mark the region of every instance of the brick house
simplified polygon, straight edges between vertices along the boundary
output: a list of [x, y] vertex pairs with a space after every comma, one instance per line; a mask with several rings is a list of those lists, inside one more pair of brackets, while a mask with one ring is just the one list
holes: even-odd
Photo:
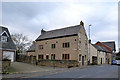
[[8, 28], [0, 26], [0, 60], [5, 59], [3, 58], [7, 58], [11, 60], [12, 62], [15, 61], [16, 57], [15, 59], [16, 55], [16, 49], [15, 45], [12, 40], [10, 34], [8, 30]]
[[[41, 59], [58, 60], [75, 60], [79, 62], [79, 65], [87, 65], [88, 57], [88, 40], [86, 32], [85, 33], [84, 23], [81, 21], [79, 25], [77, 25], [69, 27], [48, 31], [44, 31], [42, 28], [41, 33], [41, 35], [37, 38], [35, 42], [35, 46], [34, 49], [32, 46], [28, 51], [28, 56], [35, 54], [37, 60]], [[33, 47], [34, 45], [34, 44], [32, 45]]]

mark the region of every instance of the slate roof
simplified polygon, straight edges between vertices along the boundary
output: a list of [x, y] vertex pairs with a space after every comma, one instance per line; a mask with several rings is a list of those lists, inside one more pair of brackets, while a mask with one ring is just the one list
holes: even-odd
[[105, 47], [93, 44], [92, 44], [98, 51], [109, 52], [110, 54], [110, 51], [105, 48]]
[[[0, 46], [1, 44], [0, 48], [2, 48], [4, 50], [13, 49], [11, 50], [16, 50], [15, 44], [13, 42], [11, 38], [10, 34], [8, 30], [8, 28], [1, 26], [0, 27], [0, 39], [1, 41], [1, 35], [5, 30], [9, 36], [8, 39], [7, 37], [8, 42], [2, 42], [0, 41]], [[4, 35], [5, 35], [5, 34], [4, 33]]]
[[107, 46], [113, 50], [116, 51], [115, 42], [116, 41], [112, 41], [108, 42], [100, 42], [103, 44]]
[[55, 38], [68, 36], [77, 35], [81, 27], [81, 25], [76, 25], [74, 26], [68, 27], [60, 29], [53, 30], [44, 32], [44, 33], [39, 36], [36, 40], [36, 41], [48, 39]]
[[35, 52], [35, 42], [33, 42], [33, 43], [30, 47], [27, 52]]

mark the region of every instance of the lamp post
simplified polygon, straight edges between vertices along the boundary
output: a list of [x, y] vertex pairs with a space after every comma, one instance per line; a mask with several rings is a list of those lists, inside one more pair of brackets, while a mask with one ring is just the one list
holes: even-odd
[[91, 42], [90, 37], [90, 28], [92, 25], [91, 24], [87, 27], [89, 27], [89, 45], [88, 56], [88, 64], [90, 64], [90, 46]]

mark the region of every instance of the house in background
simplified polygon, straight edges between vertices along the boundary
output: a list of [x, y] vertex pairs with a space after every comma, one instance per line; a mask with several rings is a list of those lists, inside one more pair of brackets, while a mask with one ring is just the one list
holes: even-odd
[[112, 56], [112, 61], [115, 60], [115, 56], [116, 48], [115, 41], [102, 42], [99, 42], [99, 41], [95, 44], [97, 45], [105, 47], [108, 51], [109, 50], [112, 55], [111, 58]]
[[35, 47], [35, 41], [33, 41], [33, 43], [30, 47], [28, 51], [27, 49], [27, 56], [36, 56], [35, 53], [35, 49], [36, 45]]
[[[36, 59], [39, 60], [43, 59], [48, 60], [46, 59], [53, 60], [74, 60], [78, 61], [81, 66], [87, 65], [88, 57], [88, 40], [86, 32], [85, 33], [84, 23], [81, 21], [79, 25], [77, 25], [73, 26], [60, 29], [53, 30], [49, 31], [44, 31], [42, 28], [41, 33], [41, 34], [36, 40], [34, 48], [31, 46], [32, 47], [28, 50], [28, 54], [29, 56], [34, 54], [36, 55]], [[35, 52], [34, 50], [35, 48]]]
[[9, 34], [8, 28], [0, 26], [0, 60], [4, 59], [5, 58], [10, 59], [12, 62], [15, 61], [16, 57], [15, 59], [16, 55], [16, 49], [15, 45], [12, 40], [11, 37], [10, 32]]
[[112, 59], [111, 55], [112, 57], [112, 55], [109, 50], [108, 51], [105, 47], [93, 44], [91, 44], [90, 47], [91, 48], [90, 53], [90, 63], [93, 64], [111, 64]]

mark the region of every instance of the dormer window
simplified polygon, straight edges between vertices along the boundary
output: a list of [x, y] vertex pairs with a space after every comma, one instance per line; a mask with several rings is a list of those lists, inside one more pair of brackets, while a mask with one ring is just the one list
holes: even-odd
[[7, 36], [1, 36], [1, 42], [7, 42]]
[[4, 31], [0, 34], [1, 38], [1, 42], [8, 42], [8, 38], [9, 36], [7, 32], [5, 31]]

